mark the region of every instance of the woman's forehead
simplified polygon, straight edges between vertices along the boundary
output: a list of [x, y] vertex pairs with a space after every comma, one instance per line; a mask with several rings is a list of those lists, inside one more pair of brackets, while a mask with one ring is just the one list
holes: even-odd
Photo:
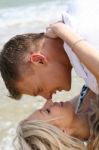
[[43, 119], [44, 117], [43, 112], [42, 114], [41, 109], [38, 109], [32, 113], [28, 118], [28, 120], [32, 120]]

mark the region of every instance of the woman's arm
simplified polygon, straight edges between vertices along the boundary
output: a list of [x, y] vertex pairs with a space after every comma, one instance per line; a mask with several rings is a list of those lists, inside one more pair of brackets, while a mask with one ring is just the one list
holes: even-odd
[[70, 46], [75, 53], [83, 64], [93, 73], [97, 80], [99, 80], [99, 51], [89, 43], [81, 38], [81, 37], [74, 32], [71, 28], [67, 26], [63, 23], [59, 23], [61, 22], [53, 24], [50, 27], [51, 30], [59, 37]]

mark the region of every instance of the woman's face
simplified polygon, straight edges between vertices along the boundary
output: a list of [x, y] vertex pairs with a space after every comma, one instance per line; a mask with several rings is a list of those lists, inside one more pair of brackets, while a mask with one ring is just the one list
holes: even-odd
[[28, 119], [31, 120], [31, 119], [38, 120], [44, 120], [44, 121], [48, 120], [48, 122], [62, 129], [63, 128], [67, 128], [71, 126], [72, 125], [75, 114], [75, 111], [73, 106], [71, 102], [68, 101], [64, 102], [53, 102], [50, 100], [48, 101], [47, 101], [43, 107], [42, 108], [42, 109], [37, 110], [32, 114], [30, 115]]

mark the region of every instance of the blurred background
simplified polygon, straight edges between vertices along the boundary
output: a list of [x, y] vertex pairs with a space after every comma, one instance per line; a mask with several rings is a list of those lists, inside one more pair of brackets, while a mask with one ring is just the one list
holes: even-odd
[[[0, 0], [0, 49], [1, 51], [3, 45], [8, 39], [17, 34], [27, 33], [32, 32], [40, 32], [45, 31], [46, 27], [51, 23], [61, 18], [61, 13], [64, 11], [68, 11], [68, 7], [72, 2], [72, 0], [20, 0]], [[0, 75], [0, 150], [14, 150], [12, 143], [12, 141], [15, 136], [16, 127], [19, 121], [23, 119], [27, 116], [37, 108], [41, 107], [44, 103], [45, 101], [42, 97], [38, 96], [38, 97], [23, 96], [23, 97], [20, 101], [16, 101], [8, 97], [8, 91], [7, 91]], [[65, 101], [70, 99], [74, 96], [79, 93], [83, 82], [81, 79], [79, 79], [73, 71], [72, 76], [73, 74], [72, 90], [69, 92], [61, 91], [63, 92], [57, 92], [57, 94], [53, 96], [53, 100], [57, 100], [58, 101], [63, 100]]]

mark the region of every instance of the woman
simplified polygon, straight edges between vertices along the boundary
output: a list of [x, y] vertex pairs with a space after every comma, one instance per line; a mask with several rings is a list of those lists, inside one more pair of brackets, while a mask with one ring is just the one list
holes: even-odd
[[[73, 103], [69, 101], [57, 103], [53, 103], [52, 101], [47, 102], [42, 109], [37, 110], [25, 120], [20, 123], [17, 130], [17, 135], [18, 143], [20, 147], [21, 150], [49, 150], [85, 150], [87, 149], [92, 150], [90, 149], [98, 150], [99, 146], [98, 142], [99, 138], [98, 133], [99, 135], [99, 125], [98, 121], [99, 117], [99, 102], [98, 102], [94, 100], [94, 105], [90, 100], [90, 105], [85, 109], [87, 110], [83, 112], [75, 113], [75, 107]], [[84, 141], [88, 141], [88, 148], [84, 145]], [[87, 140], [90, 139], [89, 141]]]

